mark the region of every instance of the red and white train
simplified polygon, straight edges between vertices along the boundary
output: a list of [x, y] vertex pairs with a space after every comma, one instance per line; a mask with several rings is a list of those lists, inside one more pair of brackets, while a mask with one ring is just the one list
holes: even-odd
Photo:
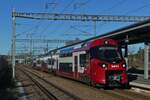
[[126, 70], [126, 64], [124, 58], [122, 57], [121, 48], [119, 48], [119, 44], [118, 41], [111, 39], [106, 38], [103, 38], [99, 39], [91, 40], [85, 43], [82, 43], [66, 47], [67, 48], [62, 48], [58, 49], [54, 52], [51, 52], [48, 56], [40, 57], [42, 58], [37, 58], [35, 62], [34, 63], [34, 67], [38, 69], [40, 69], [44, 71], [50, 71], [54, 72], [58, 75], [69, 78], [73, 79], [92, 84], [93, 86], [97, 85], [112, 86], [128, 86], [128, 80]]

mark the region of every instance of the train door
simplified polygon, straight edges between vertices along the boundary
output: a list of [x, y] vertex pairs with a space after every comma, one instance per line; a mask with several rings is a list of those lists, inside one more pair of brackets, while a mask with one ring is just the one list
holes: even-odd
[[59, 68], [59, 58], [56, 58], [56, 63], [55, 74], [56, 74], [60, 71]]
[[56, 60], [56, 70], [58, 70], [58, 57]]
[[78, 56], [74, 56], [74, 66], [75, 70], [74, 68], [75, 78], [79, 77], [78, 76]]

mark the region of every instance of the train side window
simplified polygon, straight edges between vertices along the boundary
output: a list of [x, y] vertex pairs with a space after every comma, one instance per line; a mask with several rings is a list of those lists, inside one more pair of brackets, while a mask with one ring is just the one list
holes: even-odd
[[98, 48], [96, 47], [92, 48], [91, 47], [90, 54], [91, 56], [90, 57], [91, 59], [96, 58], [97, 58], [97, 52], [96, 52]]
[[85, 54], [80, 54], [80, 66], [82, 67], [86, 67], [86, 65], [87, 55]]
[[48, 59], [48, 64], [50, 65], [54, 65], [55, 59]]
[[60, 68], [58, 69], [61, 71], [68, 72], [72, 72], [72, 63], [59, 63]]
[[37, 64], [40, 64], [42, 62], [39, 60], [37, 60]]

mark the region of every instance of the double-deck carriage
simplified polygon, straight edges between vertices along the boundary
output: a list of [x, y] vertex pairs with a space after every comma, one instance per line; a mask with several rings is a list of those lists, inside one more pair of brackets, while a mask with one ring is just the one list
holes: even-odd
[[47, 64], [49, 71], [55, 74], [57, 69], [58, 69], [58, 63], [59, 55], [57, 54], [53, 54], [55, 55], [50, 55], [48, 59], [47, 60]]
[[44, 72], [48, 72], [48, 66], [46, 61], [46, 57], [40, 57], [42, 58], [38, 58], [33, 61], [33, 63], [32, 67], [37, 70], [40, 70]]
[[110, 39], [96, 39], [83, 44], [80, 44], [65, 48], [59, 50], [59, 65], [57, 71], [56, 71], [58, 75], [65, 77], [71, 78], [77, 80], [88, 83], [90, 83], [95, 86], [95, 85], [114, 86], [121, 86], [128, 85], [128, 80], [126, 70], [126, 66], [125, 61], [121, 54], [118, 42], [114, 40]]
[[48, 56], [47, 56], [40, 58], [40, 63], [38, 63], [38, 59], [36, 65], [36, 66], [42, 70], [47, 72], [49, 71], [53, 72], [58, 75], [61, 76], [73, 79], [92, 84], [93, 86], [97, 85], [110, 86], [128, 86], [128, 80], [126, 70], [126, 64], [124, 59], [121, 54], [121, 49], [119, 45], [118, 41], [113, 40], [111, 39], [103, 38], [101, 39], [97, 39], [89, 41], [85, 43], [75, 45], [60, 49], [57, 50], [56, 53], [52, 53]]
[[41, 70], [41, 66], [42, 66], [40, 58], [36, 58], [38, 59], [34, 59], [33, 62], [32, 68], [36, 69], [37, 70]]

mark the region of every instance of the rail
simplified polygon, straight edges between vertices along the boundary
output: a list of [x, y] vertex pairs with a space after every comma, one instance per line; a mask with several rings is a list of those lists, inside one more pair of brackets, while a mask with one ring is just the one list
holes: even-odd
[[[40, 89], [43, 93], [47, 95], [47, 97], [51, 99], [52, 100], [62, 100], [62, 98], [65, 100], [69, 99], [70, 100], [80, 100], [82, 99], [78, 97], [62, 89], [62, 88], [55, 85], [39, 76], [33, 72], [30, 71], [24, 68], [25, 70], [20, 69], [22, 72], [23, 70], [23, 73], [27, 75]], [[43, 86], [43, 84], [42, 84], [38, 81], [36, 80], [42, 80], [43, 82], [44, 84], [44, 82], [50, 86], [50, 88], [49, 89]], [[37, 77], [35, 79], [32, 77]]]

